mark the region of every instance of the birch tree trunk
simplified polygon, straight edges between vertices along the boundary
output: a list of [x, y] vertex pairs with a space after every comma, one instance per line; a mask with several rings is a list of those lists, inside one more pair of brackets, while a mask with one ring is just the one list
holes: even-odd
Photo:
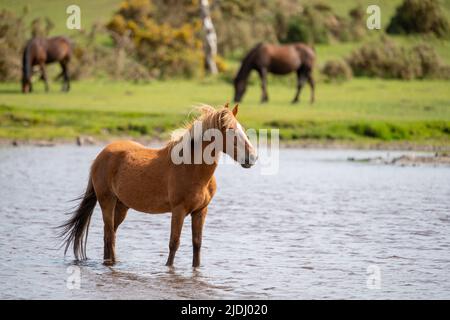
[[217, 37], [215, 29], [211, 18], [209, 4], [208, 0], [200, 0], [201, 17], [203, 22], [203, 28], [205, 35], [204, 44], [205, 60], [205, 64], [208, 70], [212, 74], [217, 74], [218, 72], [217, 66], [215, 62], [215, 57], [217, 53]]

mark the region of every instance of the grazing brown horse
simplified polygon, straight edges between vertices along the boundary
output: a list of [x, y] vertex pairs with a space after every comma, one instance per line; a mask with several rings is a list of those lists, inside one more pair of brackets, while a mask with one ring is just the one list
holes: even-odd
[[104, 225], [104, 263], [108, 265], [116, 263], [115, 242], [117, 229], [125, 218], [129, 208], [146, 213], [161, 213], [172, 212], [169, 251], [167, 266], [172, 266], [178, 246], [184, 219], [191, 213], [192, 222], [193, 266], [200, 266], [200, 251], [202, 239], [202, 231], [209, 204], [216, 190], [214, 173], [218, 163], [218, 158], [222, 151], [246, 168], [251, 167], [257, 159], [256, 150], [251, 144], [236, 118], [238, 109], [237, 104], [232, 111], [227, 106], [217, 110], [208, 106], [203, 106], [201, 115], [193, 123], [201, 124], [202, 135], [210, 129], [215, 129], [224, 136], [230, 132], [235, 133], [232, 143], [225, 143], [225, 139], [217, 142], [220, 147], [220, 151], [213, 153], [213, 161], [208, 163], [202, 159], [198, 162], [174, 163], [173, 156], [174, 148], [184, 143], [191, 148], [205, 150], [210, 145], [203, 139], [195, 138], [194, 125], [190, 124], [179, 138], [174, 138], [162, 149], [151, 149], [130, 141], [115, 142], [105, 147], [97, 157], [92, 165], [87, 188], [81, 202], [71, 218], [63, 226], [62, 236], [65, 236], [66, 251], [72, 243], [76, 259], [86, 259], [85, 245], [90, 219], [98, 200], [102, 211]]
[[315, 53], [313, 49], [302, 43], [297, 43], [286, 45], [276, 45], [259, 43], [245, 57], [242, 62], [241, 66], [234, 80], [235, 94], [234, 98], [235, 102], [240, 102], [246, 90], [248, 78], [252, 70], [256, 70], [261, 78], [262, 92], [261, 102], [268, 102], [267, 83], [267, 76], [268, 72], [279, 75], [285, 75], [293, 72], [297, 72], [297, 90], [292, 103], [298, 102], [301, 89], [307, 80], [311, 88], [311, 98], [310, 102], [314, 103], [314, 94], [315, 82], [313, 78], [313, 70], [315, 59]]
[[68, 64], [70, 60], [72, 52], [70, 41], [66, 38], [61, 36], [49, 38], [33, 38], [28, 41], [24, 49], [22, 71], [22, 92], [27, 93], [32, 91], [32, 84], [31, 79], [33, 71], [33, 66], [39, 66], [41, 74], [41, 78], [45, 84], [45, 90], [48, 92], [49, 88], [45, 66], [47, 64], [55, 62], [59, 62], [62, 69], [61, 75], [64, 81], [62, 89], [64, 91], [69, 91], [70, 87], [68, 68]]

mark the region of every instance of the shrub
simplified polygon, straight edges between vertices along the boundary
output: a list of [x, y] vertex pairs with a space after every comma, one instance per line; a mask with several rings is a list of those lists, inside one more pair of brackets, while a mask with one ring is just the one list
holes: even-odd
[[321, 72], [326, 76], [326, 80], [329, 81], [336, 81], [338, 82], [350, 80], [352, 77], [352, 71], [350, 67], [347, 63], [346, 61], [340, 60], [331, 60], [326, 62]]
[[445, 77], [447, 68], [433, 48], [426, 44], [421, 44], [409, 49], [397, 45], [392, 41], [384, 39], [380, 42], [367, 43], [360, 48], [352, 52], [347, 61], [351, 68], [355, 76], [362, 76], [386, 78], [408, 79], [423, 78], [440, 78]]
[[420, 78], [431, 77], [439, 77], [441, 68], [445, 67], [441, 59], [437, 53], [434, 48], [427, 44], [422, 43], [415, 46], [411, 49], [414, 56], [416, 56], [418, 61], [420, 70], [417, 76]]
[[445, 15], [444, 11], [441, 7], [438, 0], [404, 0], [404, 2], [398, 7], [387, 28], [387, 32], [393, 34], [432, 33], [439, 37], [444, 38], [449, 36], [450, 30], [449, 23]]
[[133, 81], [148, 81], [154, 78], [145, 66], [137, 61], [122, 48], [113, 48], [94, 44], [87, 46], [75, 46], [72, 60], [70, 64], [70, 77], [76, 80], [95, 77], [104, 77], [112, 79], [117, 79]]
[[[162, 10], [157, 10], [158, 6], [164, 6], [157, 1], [131, 0], [126, 0], [122, 4], [119, 10], [107, 25], [107, 27], [112, 33], [118, 35], [114, 39], [117, 45], [117, 38], [126, 37], [130, 37], [134, 45], [138, 61], [147, 67], [150, 72], [159, 77], [164, 77], [181, 75], [190, 77], [196, 75], [203, 70], [203, 55], [201, 35], [201, 22], [198, 17], [190, 16], [184, 10], [181, 21], [174, 19], [169, 16], [165, 17], [164, 21], [159, 21], [159, 14]], [[192, 7], [188, 5], [179, 4], [188, 9]]]
[[352, 41], [361, 39], [365, 35], [366, 31], [364, 19], [364, 12], [363, 7], [359, 6], [349, 11], [348, 17], [342, 17], [335, 14], [328, 6], [319, 3], [312, 6], [307, 6], [301, 14], [295, 15], [289, 18], [285, 34], [281, 39], [281, 42], [295, 42], [318, 43], [328, 43], [332, 40], [341, 41]]
[[323, 12], [313, 7], [306, 7], [304, 11], [301, 15], [291, 17], [288, 23], [286, 36], [283, 40], [283, 42], [325, 43], [329, 43], [329, 31], [326, 26], [325, 19]]
[[23, 17], [18, 17], [9, 11], [1, 10], [0, 15], [0, 81], [12, 81], [19, 80], [21, 76], [21, 72], [22, 52], [25, 41], [25, 29], [23, 21]]
[[360, 40], [366, 35], [367, 29], [365, 21], [365, 11], [363, 7], [364, 6], [359, 5], [349, 11], [350, 21], [349, 27], [350, 39], [353, 40]]
[[255, 0], [229, 0], [225, 1], [215, 0], [211, 0], [211, 11], [212, 19], [218, 35], [218, 49], [220, 54], [224, 55], [240, 51], [239, 53], [244, 54], [244, 51], [248, 50], [263, 39], [268, 42], [277, 42], [277, 33], [280, 29], [285, 31], [285, 25], [288, 18], [293, 13], [299, 12], [301, 7], [299, 3], [288, 0], [267, 1]]

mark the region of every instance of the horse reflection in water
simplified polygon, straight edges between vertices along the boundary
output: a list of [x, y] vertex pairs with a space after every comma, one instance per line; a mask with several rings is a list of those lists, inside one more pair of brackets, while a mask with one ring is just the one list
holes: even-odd
[[216, 184], [214, 173], [218, 164], [220, 151], [214, 152], [212, 164], [202, 159], [199, 164], [192, 161], [175, 164], [171, 156], [173, 149], [188, 138], [190, 148], [204, 150], [212, 143], [195, 136], [194, 123], [201, 123], [202, 135], [209, 129], [216, 129], [221, 132], [222, 137], [228, 137], [230, 132], [234, 138], [231, 144], [224, 139], [219, 142], [220, 150], [231, 157], [243, 167], [249, 168], [256, 162], [257, 154], [236, 117], [238, 110], [237, 104], [232, 110], [226, 106], [217, 110], [209, 106], [201, 106], [201, 115], [188, 125], [183, 135], [173, 139], [162, 149], [151, 149], [131, 141], [123, 141], [112, 143], [103, 149], [93, 163], [86, 191], [78, 207], [68, 221], [62, 225], [63, 231], [61, 235], [65, 238], [65, 253], [72, 244], [76, 260], [86, 258], [86, 242], [90, 219], [97, 201], [101, 206], [104, 224], [104, 263], [109, 266], [116, 262], [115, 244], [117, 229], [124, 220], [129, 208], [146, 213], [161, 213], [172, 212], [169, 248], [169, 254], [166, 265], [172, 267], [179, 244], [184, 218], [191, 213], [192, 221], [193, 267], [200, 266], [200, 253], [202, 238], [202, 232], [207, 212], [207, 208], [216, 191]]

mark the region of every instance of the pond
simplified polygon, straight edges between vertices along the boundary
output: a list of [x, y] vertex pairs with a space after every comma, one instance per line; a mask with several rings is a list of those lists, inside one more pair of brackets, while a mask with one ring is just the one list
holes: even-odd
[[173, 270], [164, 266], [168, 251], [170, 215], [148, 215], [130, 210], [117, 235], [118, 264], [110, 268], [102, 265], [103, 242], [101, 214], [97, 205], [92, 219], [87, 249], [89, 260], [75, 264], [71, 251], [65, 258], [54, 228], [68, 217], [64, 215], [75, 203], [69, 201], [84, 191], [90, 165], [101, 147], [56, 146], [40, 147], [0, 148], [0, 283], [2, 299], [24, 298], [29, 299], [166, 299], [181, 298], [204, 299], [313, 299], [394, 298], [413, 299], [450, 298], [450, 168], [429, 166], [405, 167], [377, 164], [350, 162], [345, 159], [386, 156], [387, 151], [281, 149], [278, 175], [261, 175], [258, 165], [246, 171], [237, 165], [222, 165], [216, 172], [218, 191], [210, 206], [204, 232], [201, 267], [195, 270], [191, 268], [192, 251], [190, 233], [190, 218], [186, 219], [180, 246]]

